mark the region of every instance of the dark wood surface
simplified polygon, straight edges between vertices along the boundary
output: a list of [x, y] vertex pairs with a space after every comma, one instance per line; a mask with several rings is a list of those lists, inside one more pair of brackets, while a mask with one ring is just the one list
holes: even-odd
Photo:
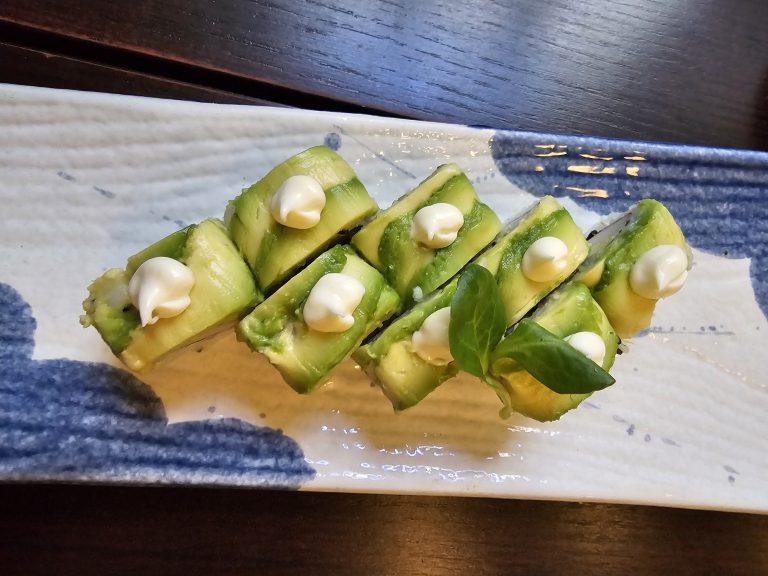
[[[430, 2], [409, 13], [405, 3], [269, 2], [170, 0], [166, 2], [37, 1], [6, 0], [0, 4], [0, 82], [6, 82], [218, 102], [263, 103], [382, 114], [523, 129], [768, 149], [768, 3], [758, 0], [723, 2], [672, 2], [656, 0], [521, 2]], [[231, 489], [0, 485], [0, 574], [505, 574], [520, 571], [535, 574], [768, 574], [768, 516], [628, 506], [460, 498], [266, 492]]]
[[320, 574], [349, 575], [418, 574], [580, 574], [757, 574], [768, 565], [768, 517], [645, 507], [464, 498], [447, 498], [188, 489], [63, 486], [4, 486], [0, 488], [0, 565], [5, 576], [26, 574], [218, 574]]
[[0, 81], [16, 84], [111, 93], [161, 97], [175, 99], [234, 104], [262, 104], [276, 105], [271, 102], [226, 91], [161, 77], [146, 73], [139, 73], [119, 67], [104, 65], [75, 57], [44, 51], [38, 48], [32, 49], [0, 41]]
[[761, 0], [678, 2], [666, 0], [529, 1], [443, 0], [428, 1], [345, 2], [330, 0], [221, 0], [214, 2], [187, 0], [81, 0], [3, 0], [0, 21], [120, 49], [125, 53], [173, 61], [177, 75], [189, 67], [206, 72], [218, 83], [235, 85], [256, 95], [277, 92], [275, 100], [326, 104], [333, 102], [417, 118], [530, 130], [575, 133], [750, 148], [768, 148], [768, 3]]

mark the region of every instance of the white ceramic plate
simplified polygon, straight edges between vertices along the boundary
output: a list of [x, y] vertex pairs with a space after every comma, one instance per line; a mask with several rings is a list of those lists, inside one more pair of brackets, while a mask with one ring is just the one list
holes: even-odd
[[[768, 158], [766, 154], [506, 132], [329, 113], [191, 103], [0, 85], [0, 479], [282, 486], [314, 490], [419, 493], [621, 502], [768, 512], [767, 392], [763, 364], [768, 339], [766, 273]], [[548, 192], [560, 197], [586, 232], [597, 221], [643, 197], [657, 197], [670, 207], [694, 246], [695, 266], [682, 293], [658, 306], [651, 331], [628, 342], [629, 352], [616, 360], [614, 386], [595, 395], [558, 422], [543, 424], [521, 417], [499, 420], [497, 399], [491, 391], [467, 376], [447, 382], [418, 406], [399, 415], [349, 360], [337, 370], [330, 384], [309, 396], [296, 395], [265, 360], [227, 334], [177, 355], [139, 380], [122, 371], [94, 330], [83, 330], [77, 321], [89, 281], [139, 249], [187, 223], [223, 214], [226, 202], [284, 158], [323, 141], [339, 149], [383, 208], [442, 163], [460, 163], [484, 200], [506, 220]]]

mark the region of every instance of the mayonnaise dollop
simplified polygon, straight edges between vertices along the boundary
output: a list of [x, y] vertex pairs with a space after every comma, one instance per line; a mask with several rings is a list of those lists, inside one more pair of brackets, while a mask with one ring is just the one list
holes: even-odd
[[147, 260], [141, 264], [130, 279], [128, 289], [131, 302], [139, 310], [142, 326], [154, 324], [161, 318], [169, 318], [181, 314], [190, 304], [190, 293], [194, 283], [194, 277], [192, 272], [187, 266], [176, 260], [166, 257], [155, 257]]
[[601, 336], [593, 332], [583, 331], [569, 335], [563, 339], [574, 348], [586, 356], [601, 367], [605, 358], [606, 349], [604, 341]]
[[413, 333], [411, 341], [414, 352], [427, 363], [438, 366], [446, 365], [453, 361], [453, 357], [450, 351], [449, 339], [450, 307], [444, 307], [429, 315], [423, 322], [419, 330]]
[[436, 249], [447, 247], [456, 240], [458, 233], [464, 222], [464, 218], [462, 212], [452, 204], [446, 203], [436, 203], [419, 209], [414, 216], [412, 226], [411, 237], [418, 242], [429, 248]]
[[325, 192], [316, 179], [306, 175], [294, 175], [286, 179], [274, 193], [271, 200], [271, 214], [276, 221], [287, 227], [298, 229], [308, 229], [314, 227], [320, 220], [326, 201]]
[[659, 245], [643, 253], [634, 264], [630, 272], [629, 281], [631, 289], [637, 294], [642, 297], [655, 300], [672, 295], [681, 289], [687, 277], [688, 260], [687, 255], [678, 245]]
[[365, 293], [365, 287], [360, 281], [348, 275], [341, 273], [329, 273], [320, 278], [311, 291], [304, 305], [303, 314], [305, 323], [313, 330], [320, 332], [344, 332], [353, 326], [354, 320], [353, 313], [360, 303]]
[[568, 265], [568, 247], [563, 241], [556, 237], [546, 236], [538, 239], [532, 243], [523, 255], [522, 264], [523, 274], [529, 279], [535, 282], [549, 282], [560, 276]]

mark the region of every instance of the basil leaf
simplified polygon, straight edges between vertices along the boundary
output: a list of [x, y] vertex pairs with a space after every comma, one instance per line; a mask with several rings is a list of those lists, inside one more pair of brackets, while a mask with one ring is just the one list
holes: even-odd
[[501, 339], [506, 327], [506, 318], [505, 309], [494, 277], [485, 267], [471, 263], [461, 275], [451, 301], [450, 312], [449, 340], [451, 353], [458, 366], [463, 370], [482, 379], [488, 370], [491, 352]]
[[579, 394], [588, 393], [603, 389], [613, 384], [615, 380], [609, 373], [564, 341], [529, 319], [523, 319], [512, 334], [502, 342], [494, 352], [494, 360], [505, 357], [513, 359], [538, 380], [556, 393], [565, 394]]

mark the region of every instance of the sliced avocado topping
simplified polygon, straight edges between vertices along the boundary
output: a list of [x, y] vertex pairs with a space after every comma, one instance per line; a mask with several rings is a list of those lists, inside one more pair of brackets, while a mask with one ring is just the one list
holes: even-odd
[[449, 306], [458, 281], [454, 280], [431, 297], [415, 306], [411, 310], [399, 317], [367, 344], [361, 347], [353, 353], [353, 359], [358, 362], [372, 380], [378, 383], [397, 411], [403, 410], [418, 403], [443, 382], [458, 373], [458, 367], [453, 363], [442, 366], [436, 366], [425, 361], [414, 351], [411, 340], [414, 333], [419, 329], [426, 318], [439, 309]]
[[[515, 323], [572, 273], [587, 255], [587, 244], [581, 232], [565, 209], [552, 197], [545, 197], [529, 212], [510, 226], [509, 230], [489, 249], [473, 260], [494, 274], [505, 312], [504, 327]], [[424, 361], [413, 351], [410, 341], [412, 335], [430, 313], [449, 304], [458, 282], [456, 277], [443, 291], [439, 291], [434, 297], [418, 305], [393, 323], [370, 343], [353, 356], [382, 388], [398, 411], [414, 405], [443, 382], [458, 373], [458, 366], [455, 361], [446, 366], [434, 366]], [[569, 248], [567, 267], [559, 277], [549, 282], [534, 282], [525, 277], [521, 269], [523, 254], [532, 243], [543, 236], [559, 237]], [[422, 267], [423, 254], [418, 247], [392, 241], [392, 247], [404, 246], [401, 268], [423, 270], [419, 274], [427, 276], [434, 270], [441, 270], [440, 258], [451, 259], [450, 246], [446, 249], [445, 257], [440, 252], [432, 258], [435, 267]], [[388, 234], [403, 234], [410, 230], [410, 222], [405, 216], [388, 224], [383, 236], [381, 252], [389, 251]], [[482, 219], [482, 215], [470, 214], [467, 220]], [[473, 211], [483, 209], [482, 205], [474, 205]], [[407, 274], [402, 274], [397, 279], [407, 278]], [[471, 327], [464, 322], [464, 330]], [[403, 291], [403, 284], [396, 287]]]
[[410, 192], [401, 198], [356, 233], [352, 240], [352, 244], [365, 259], [381, 271], [384, 265], [379, 259], [380, 244], [386, 229], [394, 221], [410, 213], [411, 217], [420, 208], [428, 204], [430, 197], [435, 191], [440, 189], [451, 179], [463, 174], [457, 164], [448, 164], [439, 167], [435, 172]]
[[[573, 221], [569, 213], [552, 197], [546, 196], [529, 212], [512, 225], [511, 229], [503, 235], [495, 245], [477, 258], [476, 262], [490, 270], [496, 277], [506, 309], [508, 325], [514, 324], [548, 294], [568, 278], [587, 257], [588, 246], [581, 231]], [[548, 282], [535, 282], [526, 277], [522, 269], [523, 255], [536, 240], [550, 235], [561, 240], [568, 247], [567, 266], [556, 278]]]
[[159, 257], [167, 257], [184, 262], [185, 258], [185, 248], [189, 234], [193, 231], [196, 225], [192, 224], [167, 236], [134, 255], [130, 256], [127, 261], [126, 272], [129, 278], [130, 278], [139, 266], [146, 261], [152, 258]]
[[[252, 270], [262, 290], [267, 291], [280, 284], [299, 266], [310, 259], [377, 211], [378, 207], [348, 164], [330, 148], [318, 146], [300, 153], [277, 166], [263, 178], [245, 190], [231, 202], [227, 210], [226, 223], [238, 248]], [[319, 223], [308, 229], [299, 229], [282, 226], [273, 219], [270, 209], [272, 196], [289, 177], [299, 175], [310, 176], [318, 182], [325, 192], [326, 202]]]
[[[531, 315], [530, 320], [556, 337], [562, 339], [579, 332], [593, 332], [602, 338], [606, 351], [601, 368], [607, 372], [613, 364], [619, 341], [605, 314], [592, 297], [588, 288], [582, 284], [574, 282], [563, 287], [549, 296]], [[500, 343], [493, 355], [491, 375], [502, 384], [509, 395], [512, 409], [517, 412], [540, 421], [556, 420], [587, 398], [592, 393], [558, 393], [538, 380], [505, 350], [514, 344], [515, 331]], [[567, 388], [570, 374], [567, 365], [559, 368], [562, 381], [553, 386]], [[543, 358], [540, 362], [547, 362], [549, 371], [557, 368], [558, 364], [555, 360]], [[603, 385], [589, 382], [592, 391]], [[535, 351], [535, 346], [531, 346], [531, 351]]]
[[[109, 270], [89, 286], [89, 297], [82, 303], [86, 314], [80, 319], [84, 326], [93, 325], [113, 351], [130, 369], [139, 370], [147, 368], [170, 351], [210, 335], [250, 310], [262, 297], [256, 288], [253, 277], [219, 220], [207, 220], [199, 224], [174, 233], [128, 259], [126, 270], [115, 269]], [[180, 315], [161, 319], [154, 324], [141, 327], [138, 312], [131, 303], [128, 294], [128, 284], [135, 269], [147, 259], [160, 256], [174, 258], [185, 264], [192, 272], [195, 282], [190, 293], [190, 304]]]
[[[344, 360], [361, 341], [376, 328], [399, 307], [400, 301], [396, 293], [386, 282], [380, 273], [355, 254], [349, 246], [339, 245], [322, 254], [301, 272], [290, 280], [241, 321], [237, 329], [239, 338], [248, 343], [251, 348], [266, 355], [288, 384], [301, 393], [309, 392], [325, 381], [334, 367]], [[334, 272], [340, 272], [358, 280], [365, 288], [365, 294], [353, 314], [354, 325], [343, 333], [324, 333], [311, 330], [302, 319], [303, 306], [313, 287], [322, 276]]]
[[592, 240], [592, 249], [589, 257], [580, 269], [576, 277], [591, 286], [593, 296], [603, 309], [620, 338], [628, 338], [648, 327], [657, 301], [642, 297], [632, 290], [629, 283], [630, 273], [635, 262], [647, 251], [659, 245], [668, 244], [677, 246], [685, 251], [689, 259], [689, 269], [692, 262], [692, 255], [681, 230], [668, 210], [658, 201], [647, 199], [641, 201], [604, 231], [597, 234]]
[[[495, 237], [501, 226], [497, 217], [490, 208], [480, 202], [474, 189], [465, 175], [454, 163], [440, 167], [419, 185], [355, 234], [351, 243], [364, 257], [380, 271], [398, 292], [406, 306], [422, 299], [444, 284]], [[443, 248], [434, 249], [426, 247], [411, 237], [414, 215], [423, 207], [438, 203], [446, 203], [455, 206], [463, 215], [464, 223], [453, 243]]]
[[133, 332], [140, 324], [139, 312], [131, 303], [128, 291], [128, 285], [130, 277], [125, 270], [115, 268], [108, 270], [101, 276], [91, 283], [88, 288], [89, 296], [83, 303], [84, 314], [80, 320], [84, 327], [94, 326], [115, 355], [117, 355], [128, 346]]
[[128, 284], [132, 275], [142, 263], [151, 258], [163, 256], [183, 261], [184, 248], [189, 232], [194, 229], [194, 224], [173, 233], [128, 258], [125, 271], [117, 268], [108, 270], [88, 286], [89, 296], [83, 303], [84, 314], [81, 318], [81, 324], [85, 327], [94, 326], [115, 355], [119, 355], [129, 344], [134, 330], [141, 325], [138, 310], [132, 305], [128, 291]]

